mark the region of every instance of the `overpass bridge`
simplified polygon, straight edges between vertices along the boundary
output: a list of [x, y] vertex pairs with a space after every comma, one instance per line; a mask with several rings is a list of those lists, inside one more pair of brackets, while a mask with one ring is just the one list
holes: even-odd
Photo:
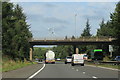
[[74, 50], [76, 53], [75, 49], [76, 51], [76, 45], [108, 45], [106, 46], [110, 45], [114, 45], [115, 43], [116, 38], [108, 37], [81, 37], [76, 39], [72, 38], [74, 39], [70, 38], [65, 38], [67, 39], [63, 38], [57, 38], [55, 39], [51, 38], [53, 39], [49, 39], [45, 38], [43, 39], [37, 38], [39, 39], [36, 38], [32, 38], [30, 41], [29, 39], [30, 46], [31, 44], [30, 53], [30, 60], [32, 60], [33, 46], [36, 45], [73, 45], [74, 46]]
[[92, 45], [96, 44], [94, 45], [99, 44], [114, 44], [114, 42], [115, 38], [107, 37], [79, 37], [81, 38], [74, 39], [68, 38], [66, 39], [62, 38], [64, 39], [60, 38], [52, 39], [43, 38], [45, 39], [40, 39], [32, 38], [29, 42], [32, 46], [37, 45], [83, 45], [81, 44], [86, 45]]

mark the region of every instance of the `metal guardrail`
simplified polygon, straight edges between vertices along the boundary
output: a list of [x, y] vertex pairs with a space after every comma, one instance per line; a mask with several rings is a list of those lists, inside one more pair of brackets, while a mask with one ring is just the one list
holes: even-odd
[[87, 61], [88, 63], [99, 64], [105, 64], [116, 65], [120, 65], [120, 61], [95, 61], [91, 60], [93, 61]]
[[111, 64], [116, 65], [120, 65], [120, 61], [102, 61], [99, 63], [106, 64]]

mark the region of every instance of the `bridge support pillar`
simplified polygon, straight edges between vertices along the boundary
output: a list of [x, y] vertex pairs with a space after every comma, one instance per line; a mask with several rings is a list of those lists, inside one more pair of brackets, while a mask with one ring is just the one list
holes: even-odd
[[74, 53], [72, 54], [76, 54], [76, 45], [73, 45], [74, 49]]
[[30, 61], [32, 61], [33, 49], [31, 46], [29, 55]]
[[80, 52], [79, 51], [79, 50], [76, 45], [72, 46], [74, 47], [74, 54], [78, 53], [77, 54]]
[[110, 55], [109, 50], [109, 45], [102, 45], [104, 46], [104, 50], [106, 54], [104, 55]]

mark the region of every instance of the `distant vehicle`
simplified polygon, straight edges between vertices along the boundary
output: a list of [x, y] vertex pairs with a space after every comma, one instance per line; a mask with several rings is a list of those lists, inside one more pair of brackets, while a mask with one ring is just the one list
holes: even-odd
[[120, 56], [116, 56], [115, 59], [115, 61], [120, 61]]
[[85, 53], [83, 57], [84, 60], [88, 60], [88, 57]]
[[51, 63], [55, 64], [55, 53], [53, 51], [49, 50], [50, 51], [46, 52], [45, 57], [45, 63], [48, 64], [46, 63]]
[[71, 56], [67, 56], [65, 60], [65, 64], [70, 63], [71, 63], [72, 59], [72, 57]]
[[55, 60], [59, 61], [62, 59], [58, 58]]
[[84, 55], [82, 54], [73, 54], [72, 56], [72, 60], [71, 65], [73, 66], [78, 64], [82, 66], [84, 66]]
[[99, 60], [97, 61], [102, 60], [103, 60], [103, 56], [104, 57], [102, 49], [95, 49], [91, 51], [91, 59], [94, 60]]

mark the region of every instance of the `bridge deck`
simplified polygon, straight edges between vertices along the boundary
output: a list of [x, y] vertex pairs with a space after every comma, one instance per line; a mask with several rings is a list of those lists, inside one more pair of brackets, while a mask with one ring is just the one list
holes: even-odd
[[75, 41], [110, 41], [115, 40], [115, 38], [101, 37], [81, 37], [83, 38], [73, 39], [34, 39], [34, 38], [29, 41], [34, 41], [32, 42], [37, 41], [66, 41], [70, 42]]
[[113, 38], [80, 38], [78, 39], [64, 39], [54, 40], [56, 39], [52, 40], [53, 39], [49, 40], [43, 39], [44, 40], [37, 39], [33, 39], [29, 41], [31, 45], [82, 45], [80, 44], [89, 45], [103, 44], [115, 44], [111, 41], [115, 39]]

